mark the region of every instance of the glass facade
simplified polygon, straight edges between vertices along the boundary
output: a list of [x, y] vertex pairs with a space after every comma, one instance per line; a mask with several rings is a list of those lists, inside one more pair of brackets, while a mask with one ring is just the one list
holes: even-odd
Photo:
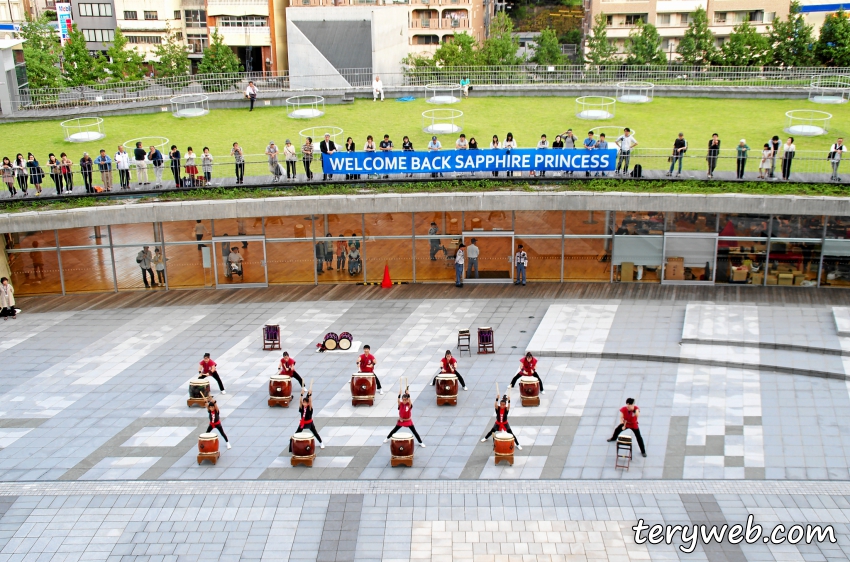
[[[527, 279], [539, 282], [613, 282], [687, 284], [783, 285], [805, 287], [850, 287], [850, 217], [632, 211], [500, 211], [450, 211], [250, 217], [226, 219], [114, 225], [4, 234], [4, 241], [16, 294], [29, 295], [148, 290], [255, 287], [280, 284], [333, 284], [380, 283], [387, 266], [393, 281], [409, 283], [447, 283], [455, 281], [454, 261], [459, 244], [476, 244], [480, 254], [474, 263], [467, 256], [467, 282], [511, 282], [515, 277], [514, 257], [521, 244], [529, 257]], [[152, 267], [157, 286], [147, 289], [137, 256], [144, 245], [163, 259]], [[242, 265], [235, 272], [230, 263], [235, 260]]]

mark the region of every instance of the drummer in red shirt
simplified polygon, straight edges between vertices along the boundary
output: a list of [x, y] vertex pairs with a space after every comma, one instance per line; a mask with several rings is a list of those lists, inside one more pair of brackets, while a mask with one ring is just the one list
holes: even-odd
[[287, 351], [284, 351], [278, 369], [278, 374], [284, 376], [288, 376], [298, 381], [303, 389], [303, 381], [299, 374], [294, 369], [296, 361], [290, 357]]
[[[374, 368], [376, 365], [376, 358], [370, 353], [371, 349], [369, 345], [363, 346], [364, 353], [360, 355], [356, 362], [360, 373], [370, 373], [374, 374]], [[376, 385], [379, 392], [382, 396], [383, 392], [380, 381], [375, 374]]]
[[226, 394], [222, 381], [217, 371], [217, 365], [211, 358], [210, 353], [205, 353], [202, 360], [199, 363], [198, 378], [203, 379], [210, 376], [216, 380], [222, 394]]
[[457, 360], [453, 358], [450, 350], [446, 350], [444, 358], [441, 359], [440, 366], [440, 373], [434, 377], [430, 386], [434, 386], [437, 378], [441, 374], [452, 374], [456, 376], [464, 390], [468, 390], [463, 378], [457, 370]]
[[643, 457], [647, 457], [644, 444], [638, 425], [638, 420], [640, 409], [636, 406], [634, 398], [628, 398], [624, 407], [620, 409], [620, 423], [616, 426], [612, 437], [607, 442], [615, 441], [621, 432], [627, 429], [632, 429]]
[[545, 394], [542, 381], [537, 372], [536, 371], [537, 359], [533, 357], [532, 352], [527, 352], [525, 356], [520, 360], [521, 366], [520, 370], [510, 383], [511, 388], [513, 389], [518, 379], [523, 376], [534, 377], [538, 380], [541, 393]]
[[398, 420], [396, 426], [387, 436], [383, 442], [386, 443], [400, 428], [409, 428], [419, 443], [421, 447], [426, 447], [415, 428], [412, 421], [412, 400], [411, 402], [409, 391], [405, 389], [404, 394], [399, 393], [398, 400]]

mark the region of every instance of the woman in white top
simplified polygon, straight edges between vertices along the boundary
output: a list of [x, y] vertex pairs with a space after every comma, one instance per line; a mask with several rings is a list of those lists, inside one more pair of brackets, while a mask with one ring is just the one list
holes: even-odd
[[792, 162], [796, 149], [793, 136], [788, 138], [782, 146], [782, 151], [783, 155], [782, 160], [782, 178], [784, 181], [788, 181], [790, 177], [791, 167]]
[[[545, 134], [542, 134], [540, 140], [537, 145], [537, 149], [548, 149], [549, 145], [548, 140]], [[545, 170], [539, 170], [539, 177], [545, 177]], [[534, 173], [532, 170], [531, 174], [533, 177]]]
[[[509, 152], [512, 148], [513, 149], [517, 148], [517, 144], [513, 137], [512, 133], [508, 131], [503, 147], [505, 149]], [[506, 176], [512, 177], [514, 173], [510, 170], [506, 172]]]
[[210, 152], [208, 147], [204, 147], [202, 152], [201, 161], [201, 165], [204, 175], [206, 184], [211, 184], [212, 171], [213, 165], [213, 157]]
[[768, 172], [769, 172], [771, 163], [772, 150], [769, 144], [765, 142], [762, 153], [762, 157], [759, 166], [759, 172], [758, 179], [765, 179]]
[[185, 154], [185, 158], [184, 162], [186, 175], [189, 177], [190, 185], [195, 187], [198, 173], [198, 169], [196, 163], [196, 154], [193, 152], [192, 147], [187, 147], [187, 151]]
[[286, 164], [286, 173], [287, 179], [290, 179], [290, 172], [293, 180], [297, 178], [296, 166], [297, 158], [297, 152], [294, 146], [289, 139], [286, 139], [283, 151]]
[[[501, 149], [502, 147], [497, 135], [494, 135], [491, 142], [489, 146], [490, 149]], [[499, 171], [495, 171], [491, 173], [495, 177], [499, 175]]]

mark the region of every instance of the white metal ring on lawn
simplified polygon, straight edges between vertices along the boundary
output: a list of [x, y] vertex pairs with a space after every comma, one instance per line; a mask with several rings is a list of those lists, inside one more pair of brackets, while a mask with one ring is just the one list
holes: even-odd
[[613, 118], [615, 114], [616, 99], [611, 97], [597, 96], [584, 96], [576, 99], [576, 117], [580, 119], [589, 120], [604, 120]]
[[170, 99], [173, 116], [180, 118], [200, 117], [209, 113], [209, 109], [208, 96], [201, 94], [183, 94]]
[[136, 146], [136, 142], [141, 142], [143, 148], [147, 151], [151, 145], [158, 149], [161, 153], [165, 154], [168, 148], [169, 140], [168, 138], [160, 136], [147, 136], [132, 139], [125, 141], [123, 145], [128, 152], [131, 152]]
[[624, 81], [616, 84], [616, 100], [622, 103], [639, 104], [652, 102], [654, 89], [654, 84], [649, 82], [637, 81]]
[[844, 75], [819, 75], [812, 78], [809, 89], [809, 101], [822, 104], [839, 104], [846, 103], [850, 98], [850, 76]]
[[461, 101], [461, 87], [459, 83], [439, 82], [441, 83], [433, 83], [425, 85], [425, 94], [426, 102], [430, 104], [453, 104]]
[[[301, 145], [305, 144], [308, 137], [312, 138], [312, 143], [314, 147], [314, 158], [318, 158], [319, 144], [324, 139], [324, 135], [328, 134], [336, 146], [337, 151], [345, 151], [343, 135], [343, 129], [335, 126], [315, 126], [300, 131], [299, 134], [301, 138]], [[301, 146], [295, 148], [299, 151]]]
[[288, 117], [295, 119], [307, 119], [320, 117], [325, 114], [325, 100], [323, 96], [307, 95], [300, 95], [292, 97], [286, 99], [287, 113]]
[[463, 129], [463, 112], [455, 109], [433, 109], [422, 112], [423, 124], [423, 132], [435, 135], [460, 133]]
[[811, 110], [805, 110], [793, 110], [786, 112], [787, 124], [784, 130], [787, 134], [806, 137], [825, 135], [829, 129], [829, 125], [832, 115], [823, 111]]
[[64, 138], [66, 142], [80, 143], [96, 141], [105, 138], [104, 119], [97, 117], [81, 117], [67, 120], [59, 124], [63, 128]]

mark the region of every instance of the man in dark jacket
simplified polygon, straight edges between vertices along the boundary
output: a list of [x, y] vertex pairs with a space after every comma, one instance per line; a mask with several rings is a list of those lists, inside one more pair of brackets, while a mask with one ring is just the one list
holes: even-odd
[[154, 146], [150, 146], [147, 158], [153, 165], [156, 179], [155, 188], [160, 188], [162, 185], [162, 179], [164, 160], [162, 153]]
[[332, 174], [328, 174], [330, 167], [330, 163], [325, 160], [325, 155], [329, 155], [336, 152], [336, 147], [334, 141], [330, 139], [330, 135], [326, 133], [323, 140], [320, 143], [320, 150], [323, 156], [323, 180], [332, 179]]
[[83, 156], [80, 161], [81, 174], [83, 178], [86, 193], [94, 193], [92, 178], [93, 166], [93, 160], [87, 152], [84, 152]]

